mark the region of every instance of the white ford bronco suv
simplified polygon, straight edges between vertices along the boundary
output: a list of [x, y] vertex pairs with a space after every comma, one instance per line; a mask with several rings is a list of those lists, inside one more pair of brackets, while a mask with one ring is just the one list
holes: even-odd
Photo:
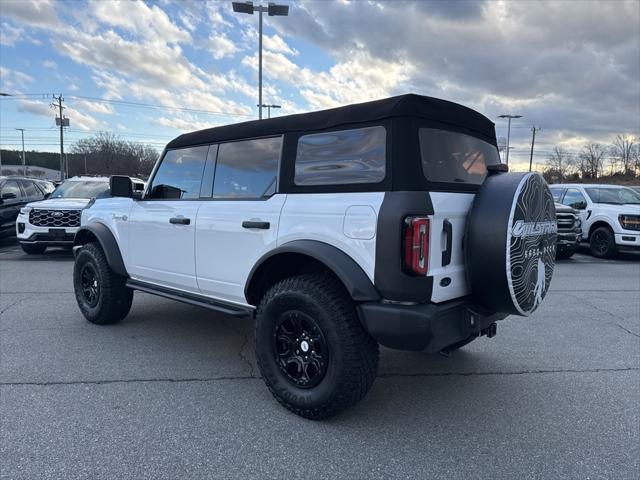
[[554, 267], [557, 229], [553, 199], [543, 178], [536, 173], [511, 174], [500, 164], [493, 122], [477, 112], [450, 102], [414, 94], [328, 110], [218, 127], [181, 135], [167, 145], [142, 195], [135, 195], [128, 177], [111, 177], [111, 197], [97, 200], [82, 211], [81, 227], [75, 237], [74, 287], [79, 308], [89, 321], [99, 325], [117, 323], [128, 314], [135, 289], [235, 316], [255, 317], [255, 353], [262, 377], [277, 400], [292, 412], [310, 419], [326, 418], [360, 401], [374, 382], [378, 363], [378, 343], [391, 348], [434, 352], [454, 350], [483, 335], [495, 336], [496, 322], [510, 314], [529, 315], [539, 306], [548, 290]]

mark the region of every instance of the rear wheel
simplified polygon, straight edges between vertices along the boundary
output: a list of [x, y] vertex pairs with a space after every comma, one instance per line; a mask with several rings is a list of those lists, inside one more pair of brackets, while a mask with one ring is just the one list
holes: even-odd
[[101, 325], [117, 323], [127, 315], [132, 305], [133, 291], [125, 286], [126, 279], [118, 275], [110, 268], [103, 252], [99, 245], [95, 243], [88, 243], [83, 246], [78, 253], [74, 267], [74, 287], [76, 299], [79, 307], [86, 319], [92, 323]]
[[21, 247], [24, 252], [28, 254], [40, 254], [44, 253], [46, 249], [46, 245], [30, 244], [26, 244], [22, 243]]
[[592, 232], [590, 239], [590, 251], [595, 257], [602, 258], [612, 258], [617, 254], [617, 250], [615, 242], [615, 237], [612, 230], [608, 227], [600, 227]]
[[260, 302], [256, 319], [255, 342], [256, 358], [265, 383], [278, 402], [297, 415], [311, 419], [327, 418], [353, 405], [363, 398], [373, 383], [377, 371], [378, 357], [378, 345], [362, 326], [357, 316], [353, 302], [336, 279], [327, 275], [302, 275], [282, 280], [269, 289]]

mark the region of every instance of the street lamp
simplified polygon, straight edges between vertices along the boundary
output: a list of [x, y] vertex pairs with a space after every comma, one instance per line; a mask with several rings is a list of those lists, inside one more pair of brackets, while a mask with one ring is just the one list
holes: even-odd
[[507, 137], [506, 156], [506, 160], [505, 162], [508, 166], [509, 158], [509, 153], [510, 135], [510, 131], [511, 119], [523, 118], [522, 117], [522, 115], [515, 115], [503, 114], [505, 115], [500, 115], [499, 118], [507, 118], [508, 120], [508, 133]]
[[232, 2], [233, 12], [238, 13], [252, 14], [255, 12], [259, 12], [259, 97], [258, 101], [259, 113], [259, 119], [262, 119], [262, 110], [263, 106], [262, 97], [262, 31], [263, 19], [262, 21], [263, 12], [267, 12], [269, 16], [288, 16], [289, 5], [280, 5], [270, 2], [267, 7], [260, 5], [254, 5], [252, 1], [248, 1], [246, 2]]
[[15, 130], [20, 131], [21, 131], [22, 143], [22, 158], [23, 172], [23, 176], [26, 176], [26, 166], [25, 157], [24, 138], [24, 128], [15, 128]]
[[267, 108], [268, 110], [268, 119], [270, 119], [270, 112], [271, 108], [277, 109], [281, 108], [281, 105], [269, 104], [263, 104], [261, 105], [257, 105], [258, 107]]

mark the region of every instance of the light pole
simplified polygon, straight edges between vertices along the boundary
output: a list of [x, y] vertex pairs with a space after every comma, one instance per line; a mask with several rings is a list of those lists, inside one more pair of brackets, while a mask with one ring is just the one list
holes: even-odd
[[259, 12], [259, 79], [259, 93], [258, 97], [259, 119], [262, 119], [262, 110], [263, 106], [262, 97], [262, 38], [263, 22], [262, 18], [263, 12], [267, 12], [269, 16], [288, 16], [289, 5], [280, 5], [270, 2], [267, 7], [260, 5], [254, 5], [252, 1], [248, 1], [246, 2], [232, 2], [232, 7], [234, 12], [239, 13], [253, 14], [255, 12]]
[[500, 115], [499, 118], [507, 118], [508, 120], [508, 133], [507, 137], [506, 156], [506, 160], [505, 162], [508, 166], [509, 160], [509, 153], [510, 135], [510, 131], [511, 119], [523, 118], [522, 117], [522, 115], [517, 115], [503, 114], [505, 115]]
[[26, 176], [26, 166], [25, 157], [24, 138], [24, 128], [14, 128], [18, 131], [21, 131], [22, 143], [22, 160], [23, 172], [23, 176]]
[[[277, 109], [281, 108], [281, 105], [269, 104], [262, 104], [261, 107], [263, 108], [267, 108], [268, 110], [268, 119], [270, 119], [270, 112], [271, 108]], [[259, 106], [260, 108], [260, 105], [256, 105]]]

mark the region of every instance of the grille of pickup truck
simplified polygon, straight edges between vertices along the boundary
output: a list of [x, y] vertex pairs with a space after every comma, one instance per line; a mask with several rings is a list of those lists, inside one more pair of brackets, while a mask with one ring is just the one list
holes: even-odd
[[48, 227], [79, 227], [81, 210], [63, 210], [41, 209], [33, 209], [29, 215], [29, 221], [33, 226]]
[[557, 213], [557, 222], [558, 232], [569, 232], [573, 230], [576, 218], [573, 213]]

